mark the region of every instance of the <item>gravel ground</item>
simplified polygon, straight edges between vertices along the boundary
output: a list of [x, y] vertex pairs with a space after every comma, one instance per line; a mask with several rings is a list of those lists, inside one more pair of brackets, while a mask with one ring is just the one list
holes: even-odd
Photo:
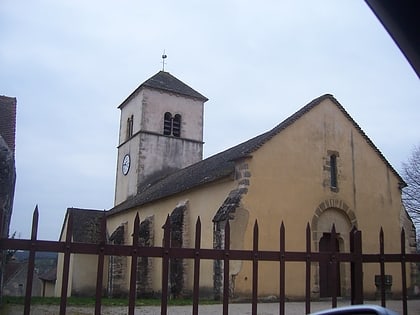
[[[31, 309], [31, 315], [55, 315], [59, 313], [59, 306], [34, 305]], [[263, 303], [258, 305], [258, 314], [263, 315], [270, 315], [279, 314], [279, 308], [278, 303]], [[297, 315], [305, 314], [305, 308], [304, 303], [296, 302], [287, 302], [286, 307], [286, 315]], [[235, 315], [244, 314], [251, 314], [251, 304], [229, 304], [229, 314]], [[205, 305], [199, 306], [199, 314], [204, 315], [211, 315], [222, 314], [222, 305]], [[90, 307], [74, 307], [68, 306], [66, 315], [89, 315], [94, 314], [94, 309]], [[101, 315], [123, 315], [127, 314], [127, 307], [107, 307], [103, 306]], [[192, 306], [173, 306], [168, 308], [168, 314], [179, 315], [192, 313]], [[137, 307], [135, 311], [136, 315], [144, 314], [151, 315], [160, 315], [160, 307], [149, 307]], [[0, 315], [21, 315], [23, 312], [23, 306], [19, 305], [8, 305], [6, 309], [1, 312]], [[408, 314], [420, 314], [420, 300], [410, 300], [408, 303]], [[311, 302], [311, 312], [331, 308], [331, 302]], [[387, 307], [402, 315], [402, 306], [401, 301], [387, 301]], [[349, 301], [339, 301], [337, 306], [349, 305]], [[365, 304], [380, 304], [380, 301], [366, 301]]]

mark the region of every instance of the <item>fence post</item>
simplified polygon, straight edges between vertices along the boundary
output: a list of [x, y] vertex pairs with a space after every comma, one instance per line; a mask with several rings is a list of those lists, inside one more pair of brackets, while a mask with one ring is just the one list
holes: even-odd
[[224, 276], [223, 281], [223, 315], [228, 315], [229, 292], [230, 288], [229, 283], [229, 262], [230, 256], [229, 258], [230, 244], [230, 229], [229, 218], [228, 220], [227, 218], [225, 227], [224, 244], [224, 257], [223, 272]]
[[31, 236], [31, 248], [29, 253], [28, 264], [26, 284], [25, 302], [24, 309], [24, 315], [30, 315], [30, 307], [32, 291], [33, 278], [34, 274], [35, 260], [35, 244], [37, 237], [38, 220], [39, 216], [38, 210], [38, 206], [36, 206], [33, 215], [32, 227]]
[[403, 310], [403, 314], [406, 315], [408, 314], [407, 303], [407, 292], [406, 271], [406, 260], [405, 239], [405, 232], [404, 228], [402, 228], [401, 233], [401, 267], [402, 287], [402, 296]]
[[380, 269], [381, 289], [380, 287], [381, 293], [381, 305], [382, 307], [386, 307], [386, 302], [385, 283], [385, 264], [384, 245], [384, 235], [383, 228], [381, 227], [379, 236], [380, 244]]
[[106, 239], [106, 216], [104, 211], [101, 219], [100, 228], [100, 239], [98, 255], [97, 281], [96, 286], [95, 312], [95, 315], [101, 315], [101, 303], [102, 293], [103, 281], [104, 259], [104, 254]]
[[306, 294], [305, 301], [305, 310], [306, 314], [310, 314], [310, 306], [311, 290], [310, 286], [311, 282], [311, 229], [308, 221], [306, 231], [306, 281], [305, 296]]
[[280, 255], [279, 259], [280, 263], [280, 270], [279, 275], [280, 277], [279, 282], [280, 280], [279, 289], [279, 313], [280, 315], [284, 315], [285, 313], [285, 229], [283, 221], [282, 221], [280, 229]]
[[73, 212], [69, 210], [68, 214], [67, 227], [65, 242], [65, 245], [63, 263], [62, 285], [61, 292], [60, 306], [60, 310], [59, 315], [65, 315], [66, 311], [67, 296], [69, 275], [70, 263], [71, 247], [73, 231]]
[[195, 236], [195, 247], [194, 268], [194, 274], [193, 301], [193, 315], [198, 315], [199, 290], [199, 286], [200, 266], [200, 259], [201, 237], [201, 221], [199, 216], [197, 219], [196, 225]]
[[135, 306], [136, 292], [137, 269], [138, 252], [139, 230], [140, 221], [138, 212], [135, 217], [133, 230], [133, 236], [131, 252], [131, 262], [130, 283], [129, 300], [129, 304], [128, 315], [134, 315]]
[[[3, 303], [3, 295], [4, 275], [6, 262], [7, 256], [7, 250], [6, 250], [2, 248], [0, 250], [0, 305], [4, 304]], [[4, 235], [3, 234], [3, 210], [4, 209], [0, 208], [0, 243], [2, 238], [3, 240]]]
[[353, 259], [351, 263], [351, 305], [359, 304], [363, 304], [363, 277], [362, 254], [362, 242], [361, 231], [358, 231], [355, 225], [350, 232], [350, 250]]
[[337, 291], [340, 285], [340, 283], [338, 283], [337, 274], [338, 269], [337, 254], [337, 248], [338, 240], [335, 227], [335, 224], [333, 224], [331, 232], [330, 250], [330, 254], [331, 272], [330, 283], [332, 298], [332, 308], [336, 308], [337, 306]]
[[162, 285], [161, 308], [161, 315], [166, 315], [167, 313], [168, 286], [169, 274], [169, 261], [170, 239], [170, 232], [171, 228], [170, 217], [169, 214], [163, 227], [164, 229], [163, 247], [162, 260]]
[[252, 315], [257, 315], [257, 311], [258, 291], [258, 246], [259, 232], [258, 223], [256, 219], [254, 226], [253, 235], [253, 261], [252, 292]]

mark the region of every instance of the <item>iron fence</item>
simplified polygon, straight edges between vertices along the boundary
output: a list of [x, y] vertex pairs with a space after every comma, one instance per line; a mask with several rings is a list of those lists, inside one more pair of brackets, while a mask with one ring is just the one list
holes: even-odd
[[[406, 253], [405, 244], [405, 233], [402, 229], [400, 239], [401, 249], [399, 253], [384, 253], [384, 233], [382, 229], [379, 234], [379, 254], [366, 254], [362, 252], [362, 242], [361, 231], [354, 228], [350, 233], [350, 249], [348, 253], [339, 252], [335, 246], [331, 245], [329, 250], [315, 252], [311, 250], [311, 231], [309, 222], [306, 229], [306, 250], [301, 252], [287, 251], [285, 244], [285, 228], [283, 222], [280, 227], [279, 250], [275, 251], [259, 250], [259, 228], [256, 220], [253, 231], [253, 248], [248, 250], [236, 250], [230, 248], [230, 226], [228, 221], [225, 227], [224, 249], [209, 249], [201, 247], [201, 222], [199, 216], [196, 221], [194, 248], [172, 248], [170, 242], [170, 235], [171, 229], [169, 215], [163, 228], [164, 232], [163, 245], [159, 247], [145, 247], [138, 245], [140, 220], [137, 213], [134, 222], [133, 245], [108, 244], [106, 240], [106, 222], [105, 211], [101, 221], [100, 234], [101, 238], [99, 244], [79, 243], [72, 241], [73, 217], [71, 212], [68, 218], [65, 241], [46, 241], [37, 239], [38, 223], [38, 209], [36, 206], [33, 216], [31, 239], [0, 239], [0, 250], [25, 250], [29, 252], [24, 314], [30, 314], [31, 291], [35, 265], [35, 252], [52, 252], [63, 253], [63, 264], [60, 309], [60, 314], [65, 314], [66, 310], [69, 278], [70, 254], [89, 254], [98, 256], [96, 291], [95, 314], [101, 314], [101, 300], [103, 292], [103, 281], [105, 256], [124, 256], [131, 257], [130, 281], [128, 303], [128, 314], [133, 315], [135, 310], [137, 267], [137, 261], [139, 257], [156, 257], [162, 259], [161, 314], [167, 314], [168, 307], [169, 259], [177, 258], [194, 259], [193, 276], [192, 307], [192, 314], [198, 314], [199, 296], [199, 289], [200, 261], [204, 259], [219, 260], [223, 261], [223, 314], [228, 315], [229, 295], [229, 263], [233, 260], [252, 261], [252, 314], [256, 315], [258, 306], [258, 282], [259, 262], [267, 261], [278, 262], [279, 274], [279, 315], [285, 314], [286, 291], [285, 275], [286, 271], [286, 262], [301, 262], [305, 264], [305, 310], [307, 314], [311, 312], [311, 263], [328, 262], [331, 267], [330, 279], [331, 295], [331, 306], [336, 308], [338, 291], [337, 284], [337, 273], [340, 263], [350, 263], [351, 304], [363, 304], [364, 299], [363, 286], [363, 264], [378, 264], [380, 268], [380, 291], [381, 305], [386, 307], [385, 263], [399, 263], [401, 267], [401, 278], [403, 315], [408, 314], [407, 301], [406, 263], [413, 262], [420, 262], [420, 254], [414, 254]], [[336, 240], [337, 235], [334, 225], [331, 232], [331, 239]]]

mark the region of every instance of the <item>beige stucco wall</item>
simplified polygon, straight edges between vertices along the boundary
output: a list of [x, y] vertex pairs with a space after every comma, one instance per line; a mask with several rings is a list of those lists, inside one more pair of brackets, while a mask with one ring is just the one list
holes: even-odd
[[[164, 199], [157, 203], [151, 203], [135, 209], [116, 215], [108, 217], [107, 223], [108, 233], [111, 234], [122, 223], [127, 222], [128, 230], [124, 233], [130, 237], [133, 233], [133, 225], [136, 213], [139, 213], [140, 221], [149, 216], [154, 216], [154, 246], [162, 246], [163, 234], [163, 226], [169, 214], [180, 204], [187, 203], [187, 209], [186, 213], [187, 217], [186, 232], [184, 236], [184, 244], [194, 247], [196, 221], [199, 215], [202, 225], [202, 230], [201, 247], [206, 248], [213, 248], [213, 225], [212, 220], [217, 210], [223, 202], [228, 194], [235, 186], [235, 182], [229, 179], [225, 179], [196, 189]], [[213, 283], [213, 261], [201, 261], [202, 271], [200, 275], [200, 284], [203, 290], [208, 290], [212, 291]], [[157, 292], [161, 290], [161, 259], [154, 259], [153, 266], [153, 290]], [[186, 276], [186, 287], [191, 289], [193, 284], [192, 273], [193, 260], [186, 261], [188, 272]], [[126, 277], [127, 291], [129, 287], [129, 274], [127, 271]], [[127, 259], [127, 270], [129, 271], [131, 267], [130, 259]], [[132, 237], [128, 240], [132, 245]]]
[[[349, 212], [354, 213], [356, 221], [351, 223], [351, 217], [342, 209], [334, 207], [322, 213], [320, 218], [314, 221], [319, 223], [318, 230], [313, 230], [313, 236], [318, 239], [313, 241], [312, 250], [316, 251], [318, 242], [323, 232], [330, 232], [331, 223], [335, 222], [337, 231], [343, 239], [342, 250], [349, 251], [348, 234], [352, 223], [356, 223], [362, 232], [364, 253], [378, 253], [379, 230], [383, 227], [387, 239], [385, 251], [398, 252], [399, 242], [393, 241], [400, 236], [400, 220], [401, 198], [398, 186], [398, 180], [353, 125], [331, 101], [327, 100], [306, 114], [255, 152], [249, 162], [249, 167], [252, 174], [248, 194], [243, 198], [243, 203], [250, 213], [250, 223], [258, 219], [260, 230], [260, 249], [279, 250], [279, 228], [282, 220], [286, 228], [286, 250], [305, 251], [305, 231], [307, 223], [313, 225], [316, 208], [325, 201], [332, 199], [340, 201], [350, 207]], [[286, 269], [286, 286], [289, 296], [297, 296], [302, 294], [304, 279], [304, 264], [290, 264], [290, 269]], [[262, 296], [278, 293], [278, 275], [278, 268], [268, 264], [266, 268], [261, 267], [259, 292]], [[330, 151], [338, 152], [338, 193], [329, 188], [328, 172], [323, 169]], [[243, 279], [251, 279], [249, 264], [237, 277], [236, 290], [240, 292], [249, 293], [250, 287]], [[379, 272], [373, 267], [364, 267], [364, 286], [369, 292], [374, 290], [374, 274]], [[248, 229], [245, 239], [245, 247], [252, 248], [252, 230]], [[398, 266], [387, 267], [386, 273], [393, 275], [397, 283], [398, 275]], [[342, 276], [342, 282], [348, 281], [348, 267]], [[312, 274], [316, 275], [318, 266], [314, 265]], [[314, 278], [312, 284], [313, 291], [317, 290]], [[394, 287], [398, 291], [398, 283]]]
[[54, 297], [55, 295], [55, 282], [43, 281], [44, 283], [42, 284], [46, 287], [43, 288], [45, 289], [44, 294], [45, 297]]
[[[343, 114], [337, 106], [327, 99], [282, 131], [253, 153], [251, 157], [239, 163], [246, 164], [250, 173], [248, 192], [244, 196], [232, 222], [232, 248], [252, 249], [253, 223], [258, 220], [259, 227], [259, 248], [263, 250], [279, 250], [279, 225], [284, 222], [286, 229], [286, 251], [305, 251], [305, 230], [308, 222], [312, 230], [312, 251], [318, 251], [319, 240], [325, 232], [329, 232], [333, 222], [340, 237], [340, 251], [349, 251], [348, 233], [354, 224], [362, 231], [363, 253], [379, 253], [379, 232], [382, 226], [385, 233], [385, 253], [399, 252], [400, 216], [402, 207], [399, 187], [399, 180], [350, 120]], [[239, 186], [239, 181], [227, 179], [170, 197], [108, 218], [108, 232], [112, 233], [122, 222], [129, 222], [127, 236], [133, 233], [132, 223], [137, 212], [143, 218], [154, 215], [154, 234], [155, 246], [160, 246], [163, 235], [162, 227], [168, 214], [180, 203], [188, 202], [189, 228], [187, 238], [193, 247], [195, 219], [200, 215], [202, 224], [202, 248], [213, 248], [213, 217], [231, 191]], [[258, 291], [260, 296], [279, 296], [278, 263], [260, 262]], [[229, 268], [234, 284], [234, 295], [250, 296], [252, 281], [251, 266], [250, 262], [233, 262]], [[291, 298], [304, 296], [305, 267], [303, 263], [286, 263], [286, 295]], [[373, 295], [375, 290], [374, 276], [379, 273], [379, 265], [364, 265], [364, 287], [367, 293]], [[213, 261], [202, 261], [200, 283], [202, 287], [210, 290], [213, 285]], [[332, 152], [337, 154], [338, 190], [331, 190], [329, 179], [330, 173], [328, 169], [329, 157]], [[392, 291], [398, 293], [401, 287], [399, 264], [387, 264], [386, 273], [394, 277]], [[349, 267], [346, 263], [340, 270], [342, 295], [349, 295]], [[161, 291], [161, 261], [156, 259], [153, 266], [154, 290]], [[319, 293], [318, 264], [314, 263], [312, 267], [311, 289], [315, 298]], [[192, 288], [192, 267], [185, 282]], [[131, 269], [129, 258], [127, 270]], [[127, 290], [129, 284], [127, 275]], [[192, 266], [192, 261], [187, 263]]]
[[[98, 255], [93, 255], [71, 254], [69, 264], [69, 281], [68, 285], [67, 296], [94, 296], [96, 292], [96, 285], [98, 261]], [[64, 253], [58, 253], [57, 264], [57, 278], [53, 289], [50, 288], [51, 284], [47, 283], [46, 290], [47, 288], [52, 296], [61, 297], [62, 281], [64, 262]], [[103, 280], [104, 291], [107, 285], [108, 273], [107, 274], [108, 264], [108, 260], [105, 256]], [[67, 231], [68, 216], [66, 216], [61, 235], [59, 241], [64, 242]]]
[[[60, 297], [61, 296], [62, 284], [62, 280], [63, 272], [62, 274], [64, 263], [64, 254], [62, 253], [58, 253], [57, 264], [57, 278], [56, 280], [54, 293], [56, 297]], [[67, 229], [68, 217], [66, 214], [65, 220], [63, 224], [63, 228], [60, 236], [59, 241], [65, 241], [65, 236], [67, 232]], [[70, 260], [69, 279], [71, 279], [72, 273], [72, 260]], [[69, 281], [69, 285], [68, 289], [67, 296], [71, 296], [71, 281]]]

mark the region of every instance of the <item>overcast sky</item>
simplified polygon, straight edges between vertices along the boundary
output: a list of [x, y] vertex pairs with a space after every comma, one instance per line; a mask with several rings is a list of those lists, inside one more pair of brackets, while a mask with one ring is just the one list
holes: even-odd
[[28, 1], [2, 0], [0, 4], [0, 94], [17, 98], [17, 122], [16, 157], [17, 179], [11, 230], [23, 238], [29, 237], [33, 209], [37, 203], [40, 211], [39, 238], [58, 240], [67, 207], [106, 209], [113, 207], [119, 116], [118, 105], [140, 84], [162, 69], [161, 56], [164, 49], [168, 57], [166, 70], [210, 99], [205, 106], [205, 157], [209, 156], [270, 129], [313, 99], [325, 93], [332, 93], [367, 134], [398, 172], [414, 146], [420, 143], [419, 80], [400, 51], [364, 2], [351, 0], [289, 1], [138, 1]]

